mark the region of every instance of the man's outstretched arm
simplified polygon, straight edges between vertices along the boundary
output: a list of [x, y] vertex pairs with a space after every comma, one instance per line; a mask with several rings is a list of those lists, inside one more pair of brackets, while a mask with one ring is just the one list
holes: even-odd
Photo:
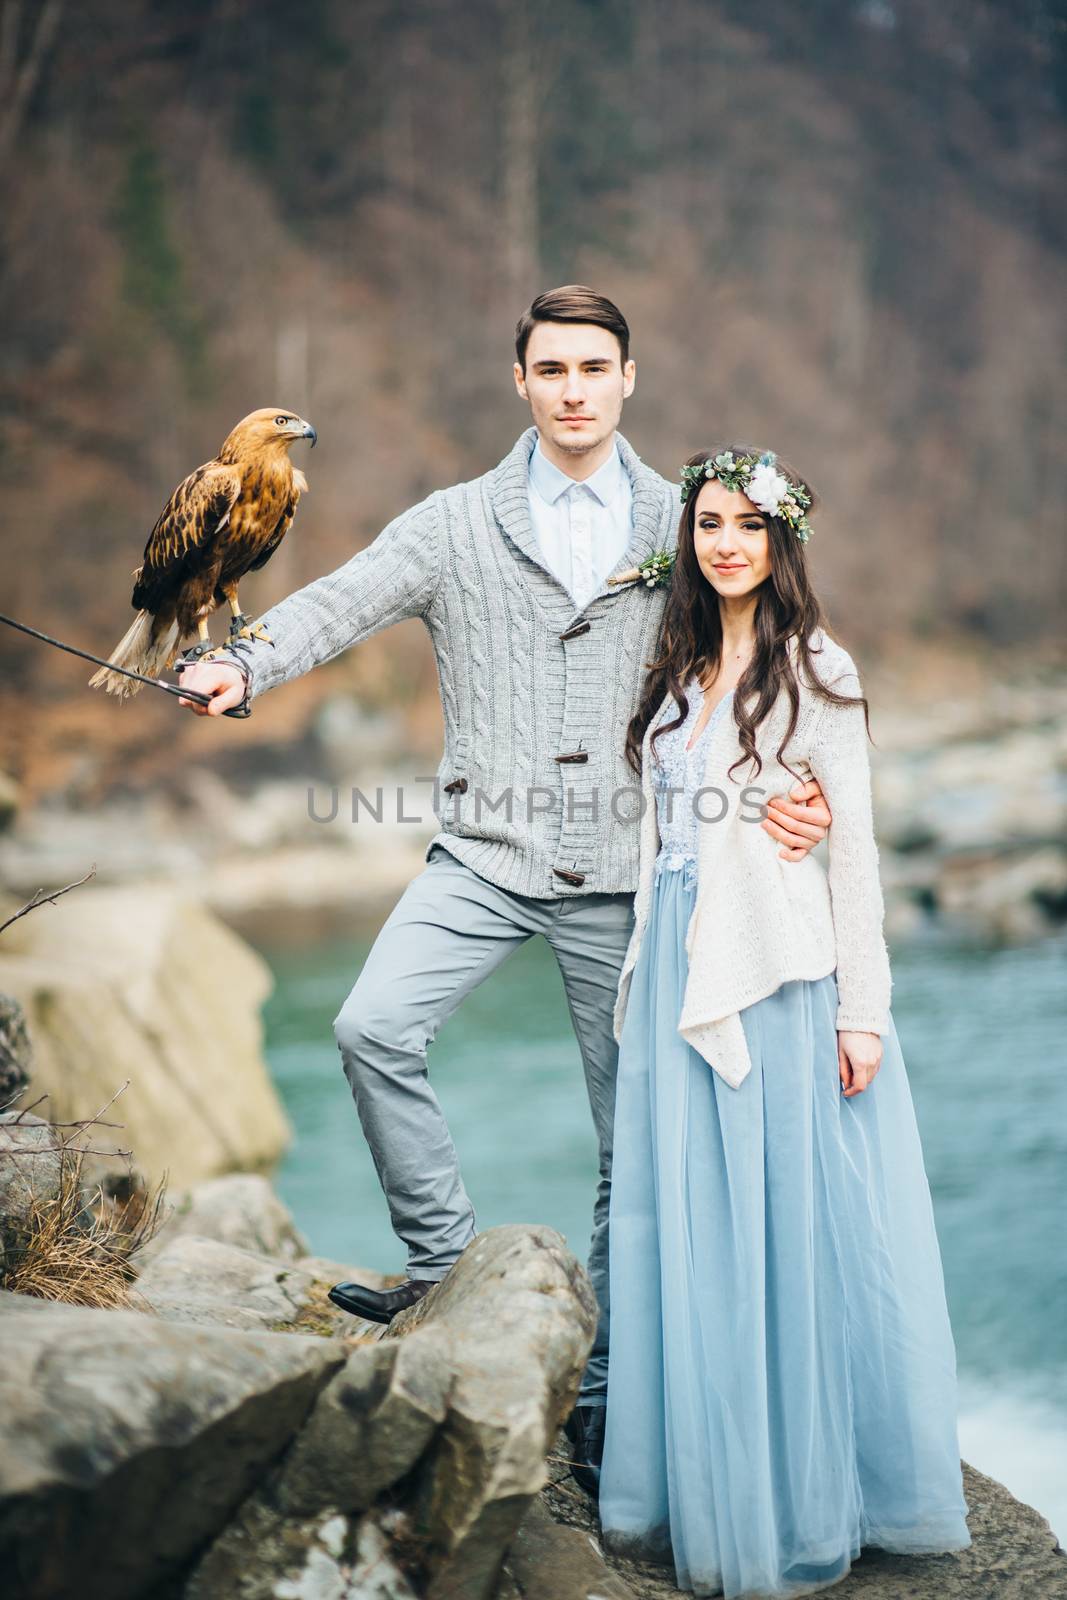
[[285, 598], [259, 618], [273, 642], [247, 641], [247, 652], [227, 651], [182, 671], [182, 686], [213, 696], [207, 707], [185, 699], [178, 702], [200, 715], [219, 715], [240, 703], [245, 693], [244, 667], [249, 675], [249, 699], [298, 676], [394, 623], [425, 613], [437, 592], [443, 568], [443, 537], [432, 498], [397, 517], [367, 546], [343, 565]]

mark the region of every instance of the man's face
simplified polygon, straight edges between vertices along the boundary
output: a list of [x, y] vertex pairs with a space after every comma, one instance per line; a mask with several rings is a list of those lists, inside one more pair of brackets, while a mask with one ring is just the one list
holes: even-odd
[[593, 324], [536, 323], [527, 345], [525, 374], [517, 362], [513, 370], [519, 394], [530, 403], [533, 422], [544, 440], [562, 454], [579, 455], [598, 448], [615, 433], [621, 414], [623, 402], [633, 391], [637, 371], [632, 359], [622, 366], [620, 341], [609, 331]]

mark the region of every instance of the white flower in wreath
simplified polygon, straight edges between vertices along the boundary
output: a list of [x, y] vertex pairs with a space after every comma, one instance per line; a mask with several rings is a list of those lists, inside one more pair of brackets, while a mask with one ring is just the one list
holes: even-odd
[[777, 515], [791, 487], [789, 481], [772, 466], [761, 462], [753, 470], [745, 489], [747, 496], [757, 508], [765, 514], [772, 516]]

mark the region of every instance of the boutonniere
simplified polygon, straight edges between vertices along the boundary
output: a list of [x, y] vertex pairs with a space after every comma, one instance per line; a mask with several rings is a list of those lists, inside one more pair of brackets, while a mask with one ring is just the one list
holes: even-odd
[[625, 583], [640, 581], [648, 588], [664, 587], [671, 579], [675, 562], [675, 553], [667, 550], [657, 550], [638, 566], [607, 579], [608, 584], [613, 586]]

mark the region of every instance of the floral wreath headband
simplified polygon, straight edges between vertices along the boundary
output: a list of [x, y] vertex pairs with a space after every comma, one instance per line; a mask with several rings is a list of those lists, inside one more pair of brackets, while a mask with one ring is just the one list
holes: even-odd
[[807, 543], [813, 532], [805, 514], [812, 504], [812, 496], [804, 484], [792, 484], [776, 467], [777, 457], [773, 452], [735, 456], [731, 450], [697, 465], [684, 465], [681, 469], [681, 499], [683, 504], [709, 480], [716, 479], [731, 492], [742, 492], [766, 515], [779, 518], [789, 526], [801, 543]]

